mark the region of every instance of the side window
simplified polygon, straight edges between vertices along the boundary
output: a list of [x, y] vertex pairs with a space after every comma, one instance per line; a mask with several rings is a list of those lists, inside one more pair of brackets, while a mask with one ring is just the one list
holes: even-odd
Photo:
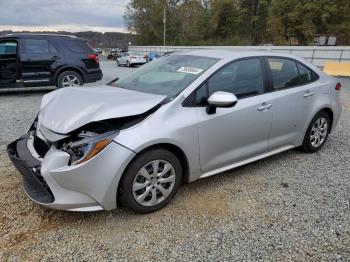
[[87, 42], [80, 40], [63, 40], [65, 44], [68, 48], [71, 51], [77, 53], [93, 53], [94, 51], [91, 46]]
[[217, 91], [222, 91], [229, 92], [235, 94], [239, 98], [243, 98], [263, 93], [264, 87], [263, 74], [260, 61], [258, 58], [251, 58], [231, 63], [225, 66], [212, 76], [208, 81], [208, 96]]
[[49, 54], [49, 44], [48, 40], [38, 39], [25, 39], [24, 50], [25, 53], [32, 54]]
[[208, 98], [207, 89], [207, 84], [206, 82], [196, 91], [195, 96], [196, 105], [206, 105], [207, 103], [207, 96]]
[[277, 89], [282, 89], [299, 85], [299, 76], [297, 66], [295, 62], [293, 60], [276, 58], [268, 58], [268, 61], [270, 69], [271, 69], [273, 85], [274, 89], [279, 90]]
[[300, 85], [304, 85], [312, 82], [316, 80], [317, 78], [317, 77], [314, 72], [310, 70], [303, 65], [299, 63], [297, 63], [297, 65], [299, 72], [299, 83]]
[[49, 43], [49, 50], [51, 54], [59, 54], [59, 52], [55, 46], [53, 44]]
[[5, 42], [0, 42], [0, 56], [11, 55], [16, 55], [17, 53], [17, 43], [13, 41], [3, 41]]

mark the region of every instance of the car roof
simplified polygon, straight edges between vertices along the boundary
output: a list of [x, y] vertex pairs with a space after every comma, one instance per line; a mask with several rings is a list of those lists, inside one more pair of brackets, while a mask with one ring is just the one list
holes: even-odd
[[299, 59], [299, 58], [293, 55], [282, 53], [270, 52], [269, 50], [263, 51], [257, 51], [245, 49], [227, 50], [223, 50], [217, 49], [219, 50], [211, 49], [201, 49], [203, 50], [198, 50], [180, 53], [180, 52], [176, 54], [189, 55], [200, 56], [217, 58], [220, 59], [237, 59], [246, 57], [259, 56], [277, 56], [290, 58]]

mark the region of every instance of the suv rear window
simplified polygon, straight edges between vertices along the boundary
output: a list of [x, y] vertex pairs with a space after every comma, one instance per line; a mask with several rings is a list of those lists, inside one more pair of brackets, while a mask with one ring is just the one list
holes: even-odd
[[69, 49], [73, 52], [78, 53], [88, 53], [95, 52], [92, 47], [87, 43], [89, 42], [78, 40], [64, 40], [65, 44], [68, 48]]
[[49, 44], [48, 40], [36, 39], [25, 39], [24, 44], [24, 49], [25, 53], [36, 54], [48, 54], [49, 52]]
[[44, 39], [25, 39], [24, 42], [24, 53], [31, 54], [49, 54], [49, 53], [53, 54], [57, 54], [59, 53], [58, 51], [48, 40]]

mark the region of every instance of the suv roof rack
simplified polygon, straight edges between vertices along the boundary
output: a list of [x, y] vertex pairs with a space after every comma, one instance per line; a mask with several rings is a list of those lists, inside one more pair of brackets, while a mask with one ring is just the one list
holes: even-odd
[[78, 38], [77, 36], [71, 35], [56, 34], [42, 33], [8, 33], [10, 34], [5, 34], [5, 36], [48, 36], [59, 37], [63, 37]]

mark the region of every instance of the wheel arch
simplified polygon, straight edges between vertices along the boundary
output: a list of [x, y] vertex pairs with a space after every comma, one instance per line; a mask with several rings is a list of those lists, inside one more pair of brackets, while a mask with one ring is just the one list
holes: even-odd
[[330, 133], [333, 127], [334, 115], [334, 113], [330, 107], [326, 107], [322, 108], [322, 109], [317, 112], [319, 112], [323, 111], [327, 113], [330, 119], [329, 133]]
[[163, 143], [158, 143], [150, 145], [144, 148], [139, 151], [138, 152], [130, 162], [129, 164], [139, 155], [151, 150], [156, 149], [164, 149], [169, 151], [176, 155], [180, 161], [183, 171], [182, 182], [187, 183], [189, 180], [189, 175], [190, 171], [189, 162], [187, 157], [184, 151], [178, 146], [172, 143], [165, 142]]

